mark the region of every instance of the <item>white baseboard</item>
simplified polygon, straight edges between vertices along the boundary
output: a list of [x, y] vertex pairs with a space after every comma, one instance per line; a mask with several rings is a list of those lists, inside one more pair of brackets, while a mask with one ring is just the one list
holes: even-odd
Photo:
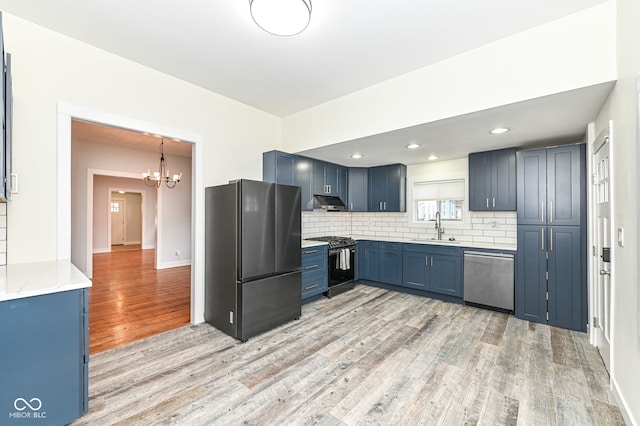
[[155, 249], [155, 245], [154, 244], [151, 244], [147, 245], [142, 245], [142, 249], [144, 250], [151, 249]]
[[628, 409], [628, 404], [625, 398], [620, 393], [616, 382], [612, 376], [611, 381], [611, 389], [620, 410], [627, 425], [637, 425], [634, 419], [631, 418], [630, 413]]
[[175, 261], [169, 262], [164, 262], [160, 264], [157, 265], [157, 269], [164, 269], [176, 267], [189, 266], [191, 265], [191, 261], [190, 259], [186, 259], [184, 260]]
[[93, 253], [95, 254], [100, 253], [107, 253], [111, 252], [111, 248], [109, 247], [107, 248], [99, 248], [93, 249]]
[[139, 240], [135, 241], [126, 241], [125, 240], [124, 245], [128, 245], [141, 244], [141, 241]]

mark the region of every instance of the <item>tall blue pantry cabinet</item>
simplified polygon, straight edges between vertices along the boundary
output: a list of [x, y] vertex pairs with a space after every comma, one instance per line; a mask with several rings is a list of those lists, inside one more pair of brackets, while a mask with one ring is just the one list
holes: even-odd
[[587, 315], [586, 252], [586, 197], [585, 144], [530, 150], [517, 152], [517, 216], [518, 224], [517, 239], [516, 316], [527, 320], [580, 331], [586, 331]]

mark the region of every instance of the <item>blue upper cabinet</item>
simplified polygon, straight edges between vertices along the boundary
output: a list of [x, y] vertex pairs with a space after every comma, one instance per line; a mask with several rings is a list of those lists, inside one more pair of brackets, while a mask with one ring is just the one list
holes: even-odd
[[551, 148], [547, 150], [547, 206], [548, 212], [546, 218], [548, 224], [553, 226], [580, 225], [586, 223], [586, 203], [585, 190], [586, 174], [583, 160], [586, 148], [584, 144]]
[[366, 212], [368, 209], [367, 197], [368, 193], [368, 168], [349, 168], [348, 173], [348, 204], [347, 204], [349, 211], [356, 212]]
[[295, 179], [295, 156], [293, 155], [278, 151], [271, 151], [263, 153], [263, 181], [289, 185], [294, 185]]
[[585, 169], [583, 159], [585, 155], [585, 146], [582, 144], [561, 146], [552, 148], [518, 152], [518, 225], [581, 225], [585, 223], [586, 197], [582, 196], [585, 190]]
[[347, 197], [347, 168], [334, 164], [316, 160], [313, 161], [313, 183], [314, 195], [323, 195], [339, 197], [346, 205]]
[[516, 210], [516, 149], [504, 149], [500, 150], [469, 154], [469, 210], [474, 211], [511, 211]]
[[314, 193], [313, 186], [313, 166], [314, 161], [308, 158], [297, 156], [296, 155], [294, 163], [295, 170], [294, 177], [294, 185], [302, 187], [301, 188], [302, 211], [313, 211], [313, 197]]
[[518, 225], [541, 225], [546, 224], [545, 210], [546, 204], [546, 149], [537, 149], [539, 150], [519, 151], [517, 154], [517, 176], [518, 188], [517, 215]]
[[394, 164], [385, 166], [372, 167], [368, 169], [368, 203], [370, 212], [406, 212], [406, 165], [400, 164]]

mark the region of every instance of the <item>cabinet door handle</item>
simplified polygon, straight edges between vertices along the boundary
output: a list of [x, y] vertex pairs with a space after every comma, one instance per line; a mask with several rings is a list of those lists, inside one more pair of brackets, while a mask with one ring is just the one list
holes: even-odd
[[541, 251], [544, 251], [544, 228], [541, 228]]
[[544, 223], [544, 201], [542, 201], [541, 204], [541, 222]]
[[315, 284], [305, 287], [305, 290], [308, 290], [318, 287], [318, 284]]
[[488, 210], [489, 206], [489, 200], [490, 199], [486, 198], [486, 207]]
[[493, 207], [494, 209], [496, 205], [495, 198], [494, 196], [493, 198], [492, 201], [493, 199], [492, 205], [493, 203]]
[[331, 185], [327, 185], [328, 189], [327, 193], [331, 193]]
[[553, 251], [553, 232], [552, 228], [549, 229], [550, 237], [549, 235], [550, 245], [550, 251]]
[[428, 256], [425, 256], [425, 265], [428, 266], [429, 266], [429, 260]]
[[383, 203], [384, 207], [385, 212], [387, 209], [387, 202], [385, 202]]
[[383, 210], [382, 202], [380, 202], [379, 205], [379, 210]]
[[430, 259], [430, 265], [432, 268], [433, 264], [433, 255]]
[[305, 271], [306, 270], [314, 269], [318, 267], [318, 265], [313, 265], [305, 267]]
[[310, 251], [306, 251], [303, 253], [308, 254], [316, 253], [319, 251], [317, 250], [308, 250]]
[[350, 210], [353, 210], [353, 202], [350, 202]]
[[551, 200], [549, 203], [550, 212], [549, 215], [549, 223], [552, 223], [553, 221], [553, 204]]

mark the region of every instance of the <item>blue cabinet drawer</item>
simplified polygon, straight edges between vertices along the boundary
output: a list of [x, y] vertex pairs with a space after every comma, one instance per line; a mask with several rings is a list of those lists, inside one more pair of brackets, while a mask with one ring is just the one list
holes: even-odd
[[308, 297], [325, 292], [328, 288], [328, 278], [326, 269], [313, 272], [303, 274], [302, 283], [302, 299], [308, 298]]
[[311, 272], [317, 270], [326, 270], [328, 264], [327, 255], [321, 255], [308, 256], [302, 258], [302, 269], [303, 273], [306, 272]]
[[317, 246], [313, 246], [301, 249], [301, 253], [303, 261], [305, 257], [307, 257], [317, 255], [326, 255], [328, 250], [328, 246], [326, 245], [321, 245]]

